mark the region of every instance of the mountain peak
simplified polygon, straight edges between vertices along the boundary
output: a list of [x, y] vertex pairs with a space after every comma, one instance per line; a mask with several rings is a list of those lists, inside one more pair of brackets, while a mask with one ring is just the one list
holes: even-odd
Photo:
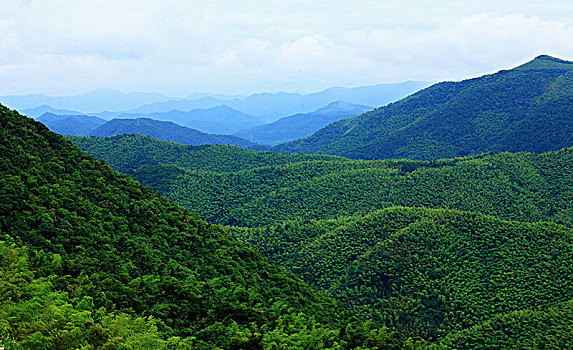
[[569, 61], [561, 59], [547, 55], [539, 55], [534, 59], [526, 63], [515, 68], [517, 70], [537, 70], [541, 69], [545, 70], [550, 69], [556, 69], [573, 70], [573, 61]]

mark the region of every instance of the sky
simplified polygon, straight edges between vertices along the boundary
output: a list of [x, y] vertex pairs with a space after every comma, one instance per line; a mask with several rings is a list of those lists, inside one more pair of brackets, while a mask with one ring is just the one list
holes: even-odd
[[136, 91], [157, 92], [176, 97], [183, 97], [198, 92], [248, 95], [257, 92], [312, 92], [335, 86], [351, 87], [414, 80], [429, 81], [460, 80], [514, 67], [544, 53], [573, 61], [573, 0], [526, 1], [508, 0], [453, 1], [383, 0], [237, 0], [229, 1], [161, 0], [0, 0], [0, 95], [22, 95], [36, 93], [52, 95], [74, 95], [100, 88], [111, 88], [126, 92]]

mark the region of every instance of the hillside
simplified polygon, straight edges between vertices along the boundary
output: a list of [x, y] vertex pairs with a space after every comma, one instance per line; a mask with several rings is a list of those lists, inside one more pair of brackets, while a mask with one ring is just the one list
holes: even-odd
[[573, 176], [573, 148], [538, 155], [530, 153], [503, 153], [429, 162], [404, 160], [362, 161], [315, 155], [259, 153], [236, 148], [206, 147], [181, 147], [160, 141], [125, 137], [116, 139], [88, 138], [72, 138], [86, 151], [106, 160], [119, 171], [128, 173], [142, 183], [153, 187], [210, 222], [228, 225], [249, 226], [271, 225], [296, 218], [307, 219], [323, 219], [368, 212], [396, 205], [414, 207], [447, 208], [484, 213], [508, 220], [533, 222], [541, 220], [555, 222], [573, 226], [573, 209], [569, 204], [573, 197], [573, 185], [570, 180]]
[[354, 118], [337, 122], [304, 139], [277, 146], [275, 150], [281, 152], [323, 153], [363, 159], [406, 158], [428, 160], [502, 151], [516, 152], [525, 151], [540, 153], [559, 149], [573, 145], [573, 62], [564, 61], [547, 56], [540, 56], [530, 62], [513, 69], [459, 82], [447, 82], [436, 84], [402, 100]]
[[47, 126], [51, 131], [64, 135], [88, 136], [94, 130], [106, 123], [106, 120], [92, 116], [80, 115], [59, 115], [51, 113], [45, 113], [36, 119]]
[[79, 146], [82, 150], [99, 158], [105, 158], [107, 164], [125, 173], [129, 173], [144, 166], [170, 166], [192, 171], [234, 172], [268, 166], [274, 166], [313, 160], [342, 160], [345, 158], [323, 155], [291, 154], [286, 153], [280, 154], [269, 152], [259, 152], [243, 149], [236, 146], [222, 145], [204, 145], [200, 146], [184, 145], [173, 142], [159, 140], [148, 136], [132, 134], [123, 134], [110, 137], [67, 137], [75, 144]]
[[544, 223], [525, 223], [505, 221], [479, 214], [458, 211], [405, 208], [389, 208], [363, 216], [346, 217], [322, 221], [290, 221], [281, 225], [258, 229], [228, 228], [236, 235], [266, 256], [280, 263], [308, 282], [332, 293], [350, 307], [366, 316], [416, 338], [436, 340], [489, 320], [497, 315], [519, 310], [552, 305], [573, 299], [573, 289], [570, 275], [573, 270], [573, 230], [559, 225]]
[[147, 118], [138, 118], [136, 119], [114, 119], [102, 125], [90, 133], [91, 136], [105, 137], [126, 134], [137, 134], [150, 136], [162, 140], [175, 142], [188, 145], [219, 144], [226, 144], [244, 147], [251, 147], [255, 144], [232, 135], [216, 135], [206, 134], [193, 129], [181, 126], [172, 122], [160, 121]]
[[234, 135], [255, 143], [265, 145], [275, 145], [289, 141], [309, 136], [320, 129], [338, 120], [351, 117], [365, 112], [373, 108], [372, 107], [351, 104], [339, 101], [330, 104], [311, 113], [302, 113], [282, 118], [272, 123], [258, 126], [249, 129], [245, 128]]
[[345, 321], [344, 314], [333, 302], [289, 273], [274, 265], [215, 226], [203, 222], [194, 215], [81, 151], [70, 142], [41, 124], [0, 106], [0, 195], [0, 276], [3, 281], [0, 291], [1, 345], [10, 348], [47, 348], [51, 349], [96, 348], [212, 349], [217, 348], [347, 348], [383, 346], [402, 349], [401, 340], [383, 330]]

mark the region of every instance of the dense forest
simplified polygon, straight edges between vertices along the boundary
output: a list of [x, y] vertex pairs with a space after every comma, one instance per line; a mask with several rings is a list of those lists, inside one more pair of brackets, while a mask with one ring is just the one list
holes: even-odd
[[406, 158], [428, 160], [480, 154], [486, 152], [517, 151], [542, 152], [556, 150], [573, 145], [573, 118], [571, 112], [573, 105], [573, 63], [547, 56], [540, 56], [532, 61], [513, 69], [459, 82], [445, 82], [434, 85], [397, 102], [353, 118], [343, 120], [328, 126], [307, 138], [276, 146], [277, 151], [333, 154], [362, 159]]
[[291, 154], [275, 154], [268, 152], [255, 152], [227, 146], [208, 146], [194, 147], [177, 145], [134, 135], [125, 135], [114, 138], [72, 138], [83, 150], [105, 160], [118, 171], [128, 173], [143, 184], [151, 186], [208, 221], [219, 224], [254, 227], [274, 224], [295, 219], [324, 219], [350, 215], [395, 206], [446, 208], [483, 213], [504, 219], [534, 222], [542, 220], [573, 226], [573, 208], [569, 205], [573, 199], [573, 148], [543, 154], [523, 153], [495, 153], [469, 157], [432, 161], [390, 160], [371, 161], [355, 160], [317, 155]]
[[[392, 160], [366, 161], [316, 155], [254, 152], [228, 146], [183, 146], [134, 135], [110, 138], [71, 138], [83, 149], [105, 159], [122, 171], [127, 172], [143, 183], [152, 186], [209, 221], [225, 225], [225, 230], [311, 284], [339, 300], [346, 308], [378, 324], [399, 332], [403, 337], [426, 341], [458, 349], [483, 338], [483, 327], [504, 322], [525, 322], [516, 327], [530, 327], [529, 332], [539, 332], [548, 325], [528, 323], [529, 318], [550, 318], [558, 329], [554, 338], [519, 339], [525, 344], [544, 344], [551, 348], [569, 341], [573, 323], [567, 320], [566, 305], [573, 293], [569, 285], [573, 216], [569, 203], [573, 197], [572, 172], [573, 148], [544, 154], [524, 153], [497, 153], [435, 161]], [[488, 342], [490, 348], [505, 344], [515, 337], [502, 328]], [[176, 148], [179, 157], [172, 158]]]
[[0, 106], [0, 196], [0, 275], [3, 281], [0, 287], [0, 345], [13, 349], [45, 348], [50, 349], [128, 349], [191, 348], [196, 349], [233, 348], [277, 349], [282, 348], [410, 348], [417, 346], [397, 334], [350, 317], [336, 302], [242, 244], [219, 227], [209, 224], [126, 176], [116, 172], [104, 163], [84, 153], [63, 137], [51, 132], [41, 124]]
[[353, 310], [412, 337], [435, 341], [456, 332], [482, 323], [499, 314], [536, 307], [556, 304], [573, 298], [573, 287], [571, 278], [573, 253], [573, 229], [548, 223], [525, 223], [501, 220], [480, 214], [450, 210], [394, 207], [374, 212], [364, 216], [342, 217], [330, 220], [291, 221], [275, 226], [256, 229], [229, 228], [230, 232], [312, 284], [331, 293]]

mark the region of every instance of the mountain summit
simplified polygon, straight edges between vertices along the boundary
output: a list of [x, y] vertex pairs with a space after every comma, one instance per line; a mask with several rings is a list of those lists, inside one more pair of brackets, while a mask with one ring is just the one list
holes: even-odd
[[544, 55], [513, 69], [459, 82], [441, 82], [397, 102], [353, 118], [340, 121], [326, 127], [306, 138], [277, 146], [278, 151], [332, 154], [354, 158], [373, 159], [394, 158], [433, 159], [471, 155], [494, 151], [521, 151], [542, 152], [560, 149], [573, 144], [573, 62], [567, 61]]

